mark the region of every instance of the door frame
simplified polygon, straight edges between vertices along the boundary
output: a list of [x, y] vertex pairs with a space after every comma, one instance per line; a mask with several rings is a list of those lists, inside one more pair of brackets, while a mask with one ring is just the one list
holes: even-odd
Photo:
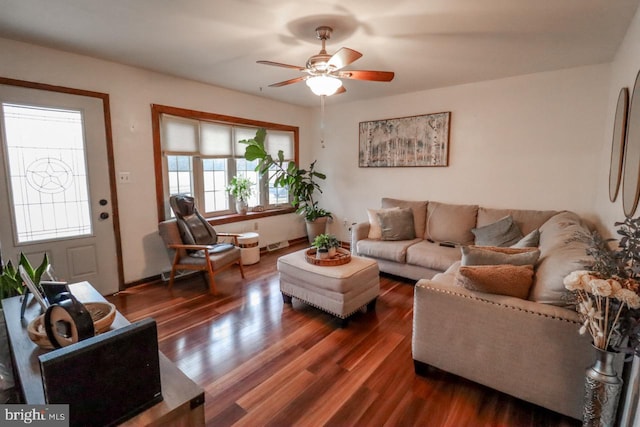
[[119, 291], [124, 290], [124, 274], [122, 258], [122, 246], [119, 219], [119, 213], [117, 196], [112, 133], [109, 94], [66, 87], [34, 82], [20, 80], [2, 77], [0, 75], [0, 84], [61, 93], [97, 98], [102, 100], [105, 127], [105, 133], [109, 179], [110, 196], [111, 200], [113, 230], [115, 239], [118, 277], [118, 287]]

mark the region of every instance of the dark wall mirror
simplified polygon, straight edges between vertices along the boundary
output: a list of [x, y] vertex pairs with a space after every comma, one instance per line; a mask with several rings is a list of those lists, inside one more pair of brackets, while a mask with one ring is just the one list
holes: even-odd
[[619, 190], [622, 174], [624, 148], [626, 136], [627, 117], [629, 98], [629, 92], [627, 88], [621, 88], [619, 95], [615, 114], [611, 152], [611, 156], [609, 182], [609, 194], [611, 202], [615, 201]]
[[631, 96], [627, 126], [624, 161], [622, 189], [623, 206], [624, 214], [628, 217], [633, 216], [637, 207], [639, 195], [640, 175], [640, 71], [635, 80], [633, 92]]

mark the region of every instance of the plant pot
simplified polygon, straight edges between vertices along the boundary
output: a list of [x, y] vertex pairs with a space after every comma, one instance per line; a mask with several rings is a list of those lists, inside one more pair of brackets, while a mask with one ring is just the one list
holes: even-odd
[[330, 257], [328, 249], [320, 248], [316, 250], [316, 259], [327, 259]]
[[337, 248], [335, 247], [330, 247], [328, 251], [328, 257], [331, 258], [335, 257], [337, 253]]
[[239, 214], [245, 215], [246, 214], [248, 210], [248, 206], [246, 201], [242, 200], [237, 200], [236, 203], [236, 212]]
[[312, 244], [314, 240], [317, 235], [325, 233], [326, 231], [327, 222], [329, 217], [320, 217], [313, 221], [305, 221], [308, 238], [310, 244]]

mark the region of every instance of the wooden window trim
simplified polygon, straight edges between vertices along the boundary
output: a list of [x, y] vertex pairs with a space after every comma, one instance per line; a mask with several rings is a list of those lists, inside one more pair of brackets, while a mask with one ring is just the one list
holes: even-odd
[[[157, 207], [157, 213], [159, 222], [166, 220], [164, 205], [164, 177], [162, 165], [162, 155], [160, 118], [163, 113], [181, 117], [212, 121], [225, 122], [230, 124], [262, 127], [268, 130], [276, 130], [293, 132], [294, 138], [294, 163], [299, 164], [299, 127], [224, 115], [156, 104], [151, 104], [152, 120], [152, 130], [154, 154], [154, 163]], [[208, 218], [209, 222], [213, 225], [237, 222], [277, 215], [287, 214], [296, 211], [290, 206], [283, 208], [270, 209], [260, 212], [250, 212], [244, 215], [238, 214], [228, 214]]]

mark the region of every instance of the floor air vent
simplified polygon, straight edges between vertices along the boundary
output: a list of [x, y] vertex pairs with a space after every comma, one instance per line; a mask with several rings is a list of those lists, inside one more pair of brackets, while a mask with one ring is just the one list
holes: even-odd
[[272, 252], [270, 251], [275, 251], [280, 249], [288, 247], [289, 245], [288, 241], [280, 241], [282, 242], [278, 242], [270, 244], [267, 245], [267, 251]]

